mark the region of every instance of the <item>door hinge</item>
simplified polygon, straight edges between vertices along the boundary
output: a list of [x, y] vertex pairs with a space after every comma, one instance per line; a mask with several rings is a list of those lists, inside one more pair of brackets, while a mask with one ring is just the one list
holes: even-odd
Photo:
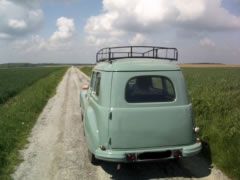
[[112, 112], [110, 112], [109, 115], [109, 120], [112, 120]]

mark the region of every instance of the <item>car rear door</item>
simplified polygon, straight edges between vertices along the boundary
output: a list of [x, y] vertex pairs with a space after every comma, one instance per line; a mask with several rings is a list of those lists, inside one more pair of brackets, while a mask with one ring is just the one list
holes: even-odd
[[[184, 101], [186, 95], [184, 83], [182, 75], [179, 71], [174, 72], [162, 71], [157, 72], [117, 72], [113, 73], [113, 83], [112, 87], [111, 110], [112, 116], [109, 122], [109, 132], [112, 148], [121, 149], [150, 148], [168, 146], [172, 146], [190, 144], [193, 142], [193, 136], [191, 110], [192, 106], [188, 102]], [[151, 79], [152, 83], [157, 80], [163, 84], [160, 84], [155, 85], [151, 84], [151, 87], [155, 86], [153, 90], [154, 97], [150, 94], [144, 92], [141, 92], [134, 87], [139, 77], [149, 77], [146, 79]], [[165, 80], [172, 84], [173, 91], [168, 93], [174, 93], [174, 97], [160, 97], [160, 93], [164, 94], [164, 92], [160, 92], [161, 88], [166, 87], [163, 83]], [[135, 93], [136, 97], [128, 95], [127, 94], [129, 86]], [[140, 81], [144, 88], [144, 84], [149, 84], [147, 81]]]

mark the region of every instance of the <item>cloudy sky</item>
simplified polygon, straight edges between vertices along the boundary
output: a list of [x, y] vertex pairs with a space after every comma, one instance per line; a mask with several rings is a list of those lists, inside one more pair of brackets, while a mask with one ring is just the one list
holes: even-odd
[[101, 47], [121, 45], [149, 45], [177, 47], [179, 50], [181, 63], [196, 62], [206, 62], [240, 64], [240, 0], [101, 0], [11, 0], [0, 0], [0, 63], [17, 62], [44, 63], [95, 63], [95, 52]]

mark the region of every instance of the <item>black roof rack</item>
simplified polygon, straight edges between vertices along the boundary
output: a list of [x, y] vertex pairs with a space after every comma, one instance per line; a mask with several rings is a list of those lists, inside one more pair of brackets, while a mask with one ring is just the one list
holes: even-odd
[[178, 50], [175, 48], [164, 47], [148, 46], [120, 46], [118, 47], [112, 47], [104, 48], [98, 51], [96, 55], [96, 62], [110, 61], [110, 62], [114, 60], [126, 58], [149, 58], [160, 59], [164, 60], [177, 61], [178, 59]]

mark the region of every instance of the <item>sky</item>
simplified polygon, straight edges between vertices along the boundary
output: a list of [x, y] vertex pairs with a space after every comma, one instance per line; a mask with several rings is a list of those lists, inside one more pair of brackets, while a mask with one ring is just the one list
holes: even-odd
[[240, 64], [240, 0], [0, 0], [0, 63], [26, 62], [31, 63], [95, 63], [95, 55], [98, 49], [105, 47], [127, 45], [148, 45], [174, 47], [178, 48], [179, 52], [179, 63], [213, 63]]

